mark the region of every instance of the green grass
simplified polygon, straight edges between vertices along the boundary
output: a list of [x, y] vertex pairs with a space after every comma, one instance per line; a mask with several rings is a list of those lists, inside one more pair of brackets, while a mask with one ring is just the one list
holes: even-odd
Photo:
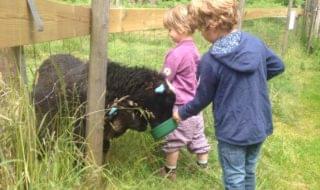
[[[209, 160], [210, 167], [208, 171], [202, 171], [197, 169], [194, 156], [183, 150], [179, 161], [177, 182], [173, 183], [158, 176], [157, 172], [164, 162], [164, 156], [161, 150], [161, 142], [155, 142], [152, 138], [149, 130], [144, 133], [130, 131], [118, 139], [113, 140], [107, 163], [103, 168], [91, 165], [84, 167], [81, 153], [75, 148], [70, 134], [72, 119], [66, 118], [67, 122], [63, 126], [66, 130], [59, 139], [49, 142], [50, 150], [40, 162], [35, 158], [40, 150], [35, 146], [39, 143], [36, 137], [34, 110], [24, 89], [16, 90], [0, 83], [0, 189], [22, 189], [26, 183], [29, 189], [93, 189], [95, 184], [86, 177], [103, 170], [103, 181], [108, 184], [108, 189], [132, 190], [167, 189], [173, 190], [184, 189], [188, 190], [201, 189], [222, 189], [221, 178], [221, 170], [218, 162], [211, 110], [207, 108], [204, 112], [207, 136], [212, 147]], [[268, 138], [264, 145], [258, 169], [258, 189], [276, 189], [295, 190], [306, 189], [315, 190], [320, 188], [320, 153], [320, 97], [319, 93], [320, 83], [320, 60], [317, 54], [310, 55], [306, 53], [305, 48], [300, 39], [300, 30], [291, 33], [289, 47], [284, 59], [286, 66], [286, 70], [284, 74], [270, 81], [270, 93], [272, 101], [275, 131], [273, 135]], [[151, 31], [114, 34], [109, 35], [108, 54], [111, 59], [133, 66], [138, 65], [160, 70], [166, 52], [172, 45], [167, 36], [167, 31]], [[40, 63], [51, 54], [62, 53], [71, 53], [83, 59], [88, 59], [89, 49], [89, 36], [39, 44], [26, 47], [26, 52], [29, 78], [33, 81], [36, 70]], [[273, 19], [262, 19], [245, 22], [244, 29], [264, 39], [269, 46], [279, 53], [281, 48], [285, 24], [283, 20]], [[197, 32], [195, 37], [199, 48], [202, 53], [206, 51], [209, 46]]]

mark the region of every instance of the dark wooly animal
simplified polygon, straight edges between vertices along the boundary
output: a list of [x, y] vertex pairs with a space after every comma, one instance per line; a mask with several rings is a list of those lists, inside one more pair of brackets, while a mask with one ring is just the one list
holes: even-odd
[[[128, 129], [139, 131], [145, 131], [149, 122], [151, 127], [154, 127], [171, 117], [172, 113], [172, 109], [175, 101], [175, 95], [166, 82], [163, 76], [155, 71], [146, 68], [136, 67], [127, 67], [115, 62], [109, 61], [107, 71], [107, 93], [105, 106], [106, 110], [104, 132], [104, 152], [108, 151], [110, 139], [122, 135]], [[74, 135], [81, 138], [85, 137], [85, 107], [87, 96], [88, 66], [79, 59], [67, 54], [57, 54], [50, 57], [44, 61], [38, 70], [38, 74], [33, 91], [36, 114], [38, 119], [38, 125], [41, 125], [40, 138], [44, 138], [44, 134], [53, 134], [63, 130], [61, 124], [57, 124], [53, 118], [57, 117], [58, 113], [63, 116], [66, 112], [73, 117], [79, 118], [74, 125]]]

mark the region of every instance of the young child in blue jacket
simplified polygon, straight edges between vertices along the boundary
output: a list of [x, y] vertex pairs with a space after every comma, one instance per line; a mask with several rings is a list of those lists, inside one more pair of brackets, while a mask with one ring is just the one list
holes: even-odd
[[261, 147], [268, 135], [271, 135], [273, 130], [271, 106], [269, 98], [267, 81], [284, 71], [284, 65], [280, 58], [273, 53], [260, 39], [249, 34], [236, 29], [237, 21], [238, 17], [237, 4], [235, 0], [193, 0], [189, 6], [189, 13], [197, 22], [203, 37], [212, 44], [208, 51], [203, 55], [199, 66], [200, 82], [195, 96], [193, 100], [181, 107], [177, 111], [173, 113], [173, 118], [179, 122], [189, 117], [197, 114], [210, 103], [213, 102], [213, 107], [215, 126], [215, 132], [218, 143], [218, 154], [223, 173], [223, 180], [225, 189], [250, 190], [255, 188], [255, 177], [256, 165]]

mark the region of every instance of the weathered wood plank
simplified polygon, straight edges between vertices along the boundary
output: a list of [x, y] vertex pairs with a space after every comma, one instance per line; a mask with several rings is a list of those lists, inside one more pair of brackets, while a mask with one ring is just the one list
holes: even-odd
[[103, 153], [103, 139], [105, 108], [106, 82], [106, 62], [107, 58], [106, 51], [106, 46], [107, 20], [107, 15], [102, 15], [108, 10], [107, 7], [108, 0], [92, 0], [92, 18], [93, 16], [91, 31], [90, 53], [89, 70], [88, 81], [87, 102], [88, 100], [87, 109], [87, 126], [86, 130], [87, 148], [87, 158], [91, 163], [93, 162], [98, 165], [102, 165]]
[[244, 17], [245, 2], [245, 0], [240, 0], [239, 3], [239, 12], [240, 14], [238, 20], [238, 29], [241, 30], [242, 28]]
[[[86, 35], [90, 34], [90, 17], [91, 8], [80, 6], [74, 6], [52, 2], [47, 0], [34, 0], [41, 18], [43, 22], [44, 30], [43, 32], [38, 32], [33, 25], [32, 17], [27, 6], [27, 0], [0, 0], [0, 48], [17, 46], [48, 41], [73, 37]], [[163, 28], [162, 19], [166, 9], [155, 8], [149, 9], [110, 9], [109, 32], [124, 32], [142, 30]], [[265, 8], [251, 9], [253, 8], [246, 8], [244, 14], [245, 20], [262, 18], [267, 17], [285, 17], [287, 14], [287, 8], [273, 8], [269, 9]]]
[[76, 36], [86, 35], [89, 34], [90, 18], [90, 9], [85, 7], [78, 7], [60, 4], [43, 0], [35, 0], [40, 15], [43, 21], [44, 27], [44, 32], [38, 32], [33, 26], [32, 17], [27, 6], [27, 0], [0, 0], [0, 48], [5, 47], [9, 47], [34, 43], [53, 40], [66, 38]]
[[17, 62], [15, 54], [14, 48], [2, 48], [4, 49], [0, 49], [0, 80], [1, 78], [0, 82], [2, 82], [1, 80], [3, 80], [5, 82], [10, 82], [11, 80], [15, 80], [15, 79], [18, 74], [18, 69], [16, 65]]
[[[271, 17], [269, 18], [278, 17], [286, 17], [287, 15], [287, 8], [248, 8], [246, 9], [244, 14], [245, 20], [249, 20], [262, 18], [266, 18]], [[299, 9], [291, 9], [297, 11], [297, 14], [302, 14], [303, 10]]]
[[[86, 131], [87, 153], [86, 157], [89, 163], [93, 163], [99, 166], [103, 165], [103, 143], [105, 107], [106, 85], [106, 77], [107, 71], [106, 65], [107, 55], [106, 50], [108, 21], [107, 16], [109, 0], [92, 0], [92, 24], [91, 31], [90, 54], [87, 99], [88, 102], [86, 111], [87, 115]], [[88, 176], [88, 181], [93, 180], [96, 189], [104, 189], [102, 181], [101, 172], [99, 172], [94, 175]]]
[[168, 9], [155, 9], [157, 8], [149, 9], [145, 9], [141, 8], [139, 9], [111, 9], [110, 16], [110, 27], [109, 32], [113, 33], [116, 32], [125, 32], [132, 31], [145, 30], [152, 29], [163, 28], [163, 16], [165, 12]]

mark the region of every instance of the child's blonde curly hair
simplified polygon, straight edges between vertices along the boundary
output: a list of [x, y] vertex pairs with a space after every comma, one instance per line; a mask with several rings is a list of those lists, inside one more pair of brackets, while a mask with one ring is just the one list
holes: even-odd
[[163, 20], [163, 24], [166, 29], [173, 29], [180, 34], [185, 34], [189, 35], [194, 33], [197, 27], [197, 24], [195, 20], [191, 18], [188, 12], [188, 7], [185, 5], [178, 5], [173, 8], [169, 9], [165, 14]]
[[199, 29], [204, 31], [209, 29], [210, 27], [217, 30], [220, 30], [229, 32], [237, 25], [239, 16], [237, 0], [192, 0], [188, 7], [189, 13], [193, 19], [197, 24]]

